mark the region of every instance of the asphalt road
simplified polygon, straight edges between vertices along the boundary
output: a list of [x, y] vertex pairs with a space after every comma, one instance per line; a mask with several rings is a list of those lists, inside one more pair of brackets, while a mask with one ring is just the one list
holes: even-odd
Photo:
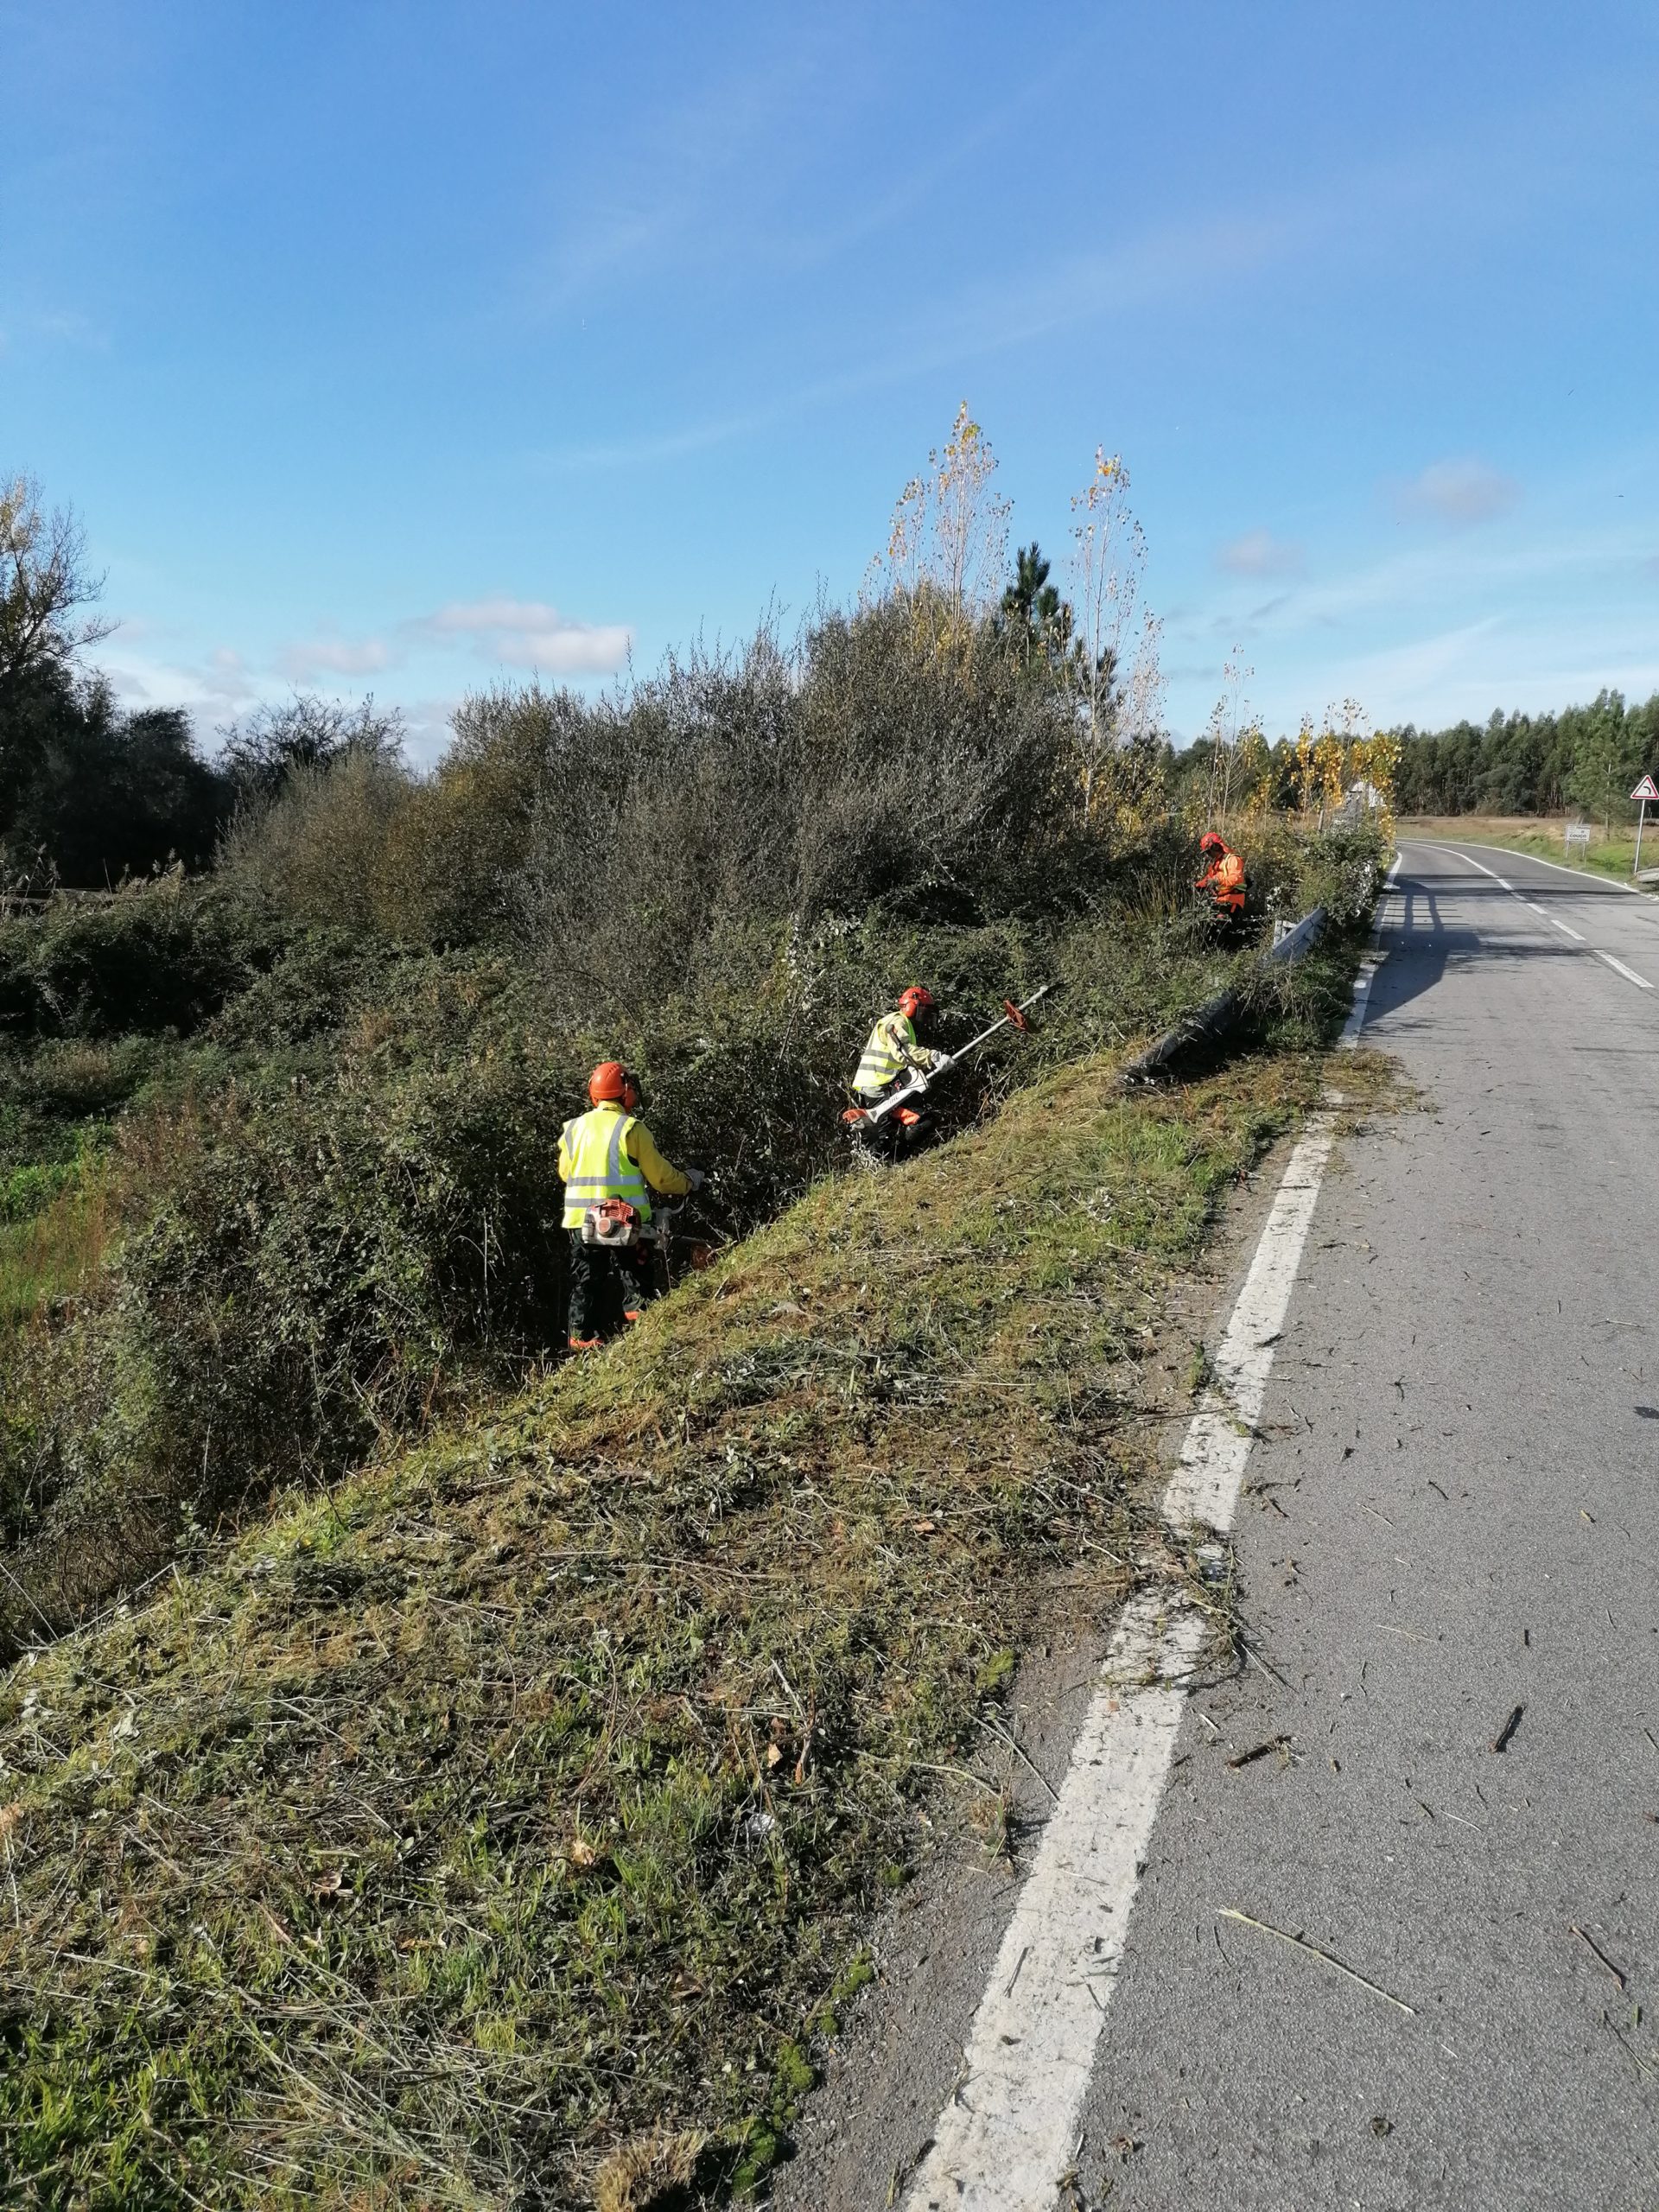
[[[1570, 2208], [1659, 2212], [1659, 1365], [1651, 1288], [1659, 1196], [1659, 905], [1490, 848], [1404, 847], [1363, 1041], [1393, 1055], [1419, 1102], [1344, 1137], [1318, 1196], [1236, 1522], [1240, 1591], [1256, 1665], [1190, 1698], [1103, 2021], [1066, 2204], [1171, 2212], [1176, 2208]], [[889, 1936], [889, 1986], [861, 2038], [838, 2055], [780, 2202], [820, 2212], [894, 2202], [945, 2101], [1014, 1897], [964, 1866]], [[1094, 1661], [1055, 1653], [1063, 1676], [1031, 1741], [1034, 1764], [1058, 1783]], [[1235, 1919], [1229, 1909], [1306, 1941], [1328, 1959]]]
[[[1193, 1701], [1156, 1830], [1085, 2113], [1081, 2177], [1087, 2196], [1124, 2208], [1659, 2207], [1659, 1345], [1655, 1333], [1654, 1225], [1659, 1219], [1659, 906], [1507, 854], [1408, 844], [1389, 905], [1364, 1041], [1389, 1051], [1423, 1096], [1423, 1110], [1377, 1119], [1325, 1179], [1276, 1362], [1236, 1531], [1244, 1611], [1282, 1686], [1258, 1669]], [[1414, 2009], [1410, 2018], [1306, 1952], [1217, 1913], [1236, 1908], [1318, 1946]], [[1284, 1750], [1229, 1763], [1281, 1737]]]

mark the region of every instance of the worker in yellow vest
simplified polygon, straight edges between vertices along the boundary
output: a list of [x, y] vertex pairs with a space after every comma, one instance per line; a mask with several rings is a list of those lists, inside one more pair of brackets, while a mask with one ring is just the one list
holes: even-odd
[[652, 1218], [652, 1194], [677, 1198], [702, 1186], [702, 1171], [677, 1169], [664, 1157], [637, 1114], [641, 1099], [637, 1078], [620, 1063], [611, 1059], [594, 1067], [588, 1084], [590, 1110], [568, 1122], [562, 1129], [556, 1164], [566, 1190], [562, 1224], [569, 1233], [570, 1255], [568, 1340], [572, 1351], [592, 1350], [638, 1316], [654, 1290], [650, 1254], [636, 1233]]
[[900, 994], [895, 1010], [880, 1016], [872, 1030], [853, 1080], [854, 1095], [864, 1106], [876, 1103], [914, 1069], [930, 1070], [944, 1056], [920, 1041], [917, 1026], [918, 1019], [925, 1024], [936, 1003], [925, 987], [913, 984]]

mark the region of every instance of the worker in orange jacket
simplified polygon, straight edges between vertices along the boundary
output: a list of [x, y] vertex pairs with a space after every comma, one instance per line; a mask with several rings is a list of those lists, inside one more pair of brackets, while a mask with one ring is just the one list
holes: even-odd
[[1200, 892], [1209, 892], [1215, 912], [1233, 921], [1243, 918], [1246, 899], [1245, 870], [1242, 855], [1229, 847], [1217, 831], [1210, 830], [1201, 837], [1199, 850], [1206, 863], [1194, 887]]

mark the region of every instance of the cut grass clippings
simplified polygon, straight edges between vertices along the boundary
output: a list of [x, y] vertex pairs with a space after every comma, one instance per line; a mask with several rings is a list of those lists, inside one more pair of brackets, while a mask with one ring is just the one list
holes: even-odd
[[659, 2169], [689, 2190], [744, 2194], [778, 2155], [838, 1999], [869, 1973], [856, 1948], [874, 1903], [906, 1878], [921, 1844], [915, 1802], [965, 1751], [1020, 1649], [1062, 1601], [1100, 1618], [1126, 1594], [1157, 1500], [1158, 1440], [1136, 1367], [1200, 1252], [1220, 1196], [1316, 1094], [1319, 1055], [1253, 1058], [1190, 1088], [1124, 1097], [1111, 1059], [1091, 1059], [1014, 1096], [992, 1121], [890, 1176], [833, 1179], [652, 1313], [628, 1342], [559, 1373], [507, 1409], [298, 1505], [148, 1606], [19, 1663], [0, 1688], [0, 2195], [8, 2202], [108, 2208], [588, 2205]]

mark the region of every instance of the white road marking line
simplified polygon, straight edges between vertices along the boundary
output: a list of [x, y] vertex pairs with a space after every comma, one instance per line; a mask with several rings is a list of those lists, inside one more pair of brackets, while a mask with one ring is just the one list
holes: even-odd
[[1178, 1467], [1166, 1491], [1162, 1515], [1177, 1529], [1200, 1522], [1224, 1535], [1230, 1529], [1273, 1361], [1273, 1348], [1283, 1320], [1333, 1136], [1329, 1116], [1315, 1116], [1294, 1152], [1249, 1271], [1213, 1360], [1217, 1384], [1189, 1427]]
[[1354, 984], [1354, 1001], [1338, 1042], [1338, 1050], [1353, 1050], [1369, 1011], [1370, 990], [1376, 974], [1385, 957], [1376, 950], [1382, 929], [1382, 903], [1394, 891], [1402, 857], [1397, 850], [1379, 892], [1376, 917], [1372, 930], [1372, 950], [1363, 957]]
[[1596, 948], [1595, 956], [1625, 979], [1643, 990], [1652, 990], [1654, 985], [1607, 951]]
[[1090, 2082], [1102, 2024], [1122, 1955], [1128, 1916], [1179, 1732], [1185, 1697], [1180, 1684], [1206, 1639], [1204, 1617], [1190, 1610], [1166, 1624], [1163, 1592], [1153, 1587], [1127, 1607], [1072, 1754], [1071, 1764], [1016, 1906], [969, 2038], [957, 2084], [934, 2127], [932, 2141], [905, 2202], [912, 2212], [1053, 2212]]
[[[1609, 879], [1597, 873], [1551, 861], [1539, 855], [1528, 853], [1524, 856], [1534, 864], [1571, 874], [1591, 889], [1626, 893], [1646, 899], [1649, 895], [1640, 891], [1636, 886]], [[1407, 839], [1401, 842], [1428, 846], [1432, 849], [1452, 849], [1434, 839]], [[1501, 852], [1506, 849], [1488, 846], [1481, 849]], [[1460, 857], [1468, 858], [1467, 854], [1459, 854]]]
[[1474, 858], [1470, 855], [1460, 850], [1455, 850], [1454, 856], [1495, 880], [1502, 880], [1497, 877], [1496, 872]]
[[[1129, 1602], [1116, 1632], [1062, 1785], [969, 2034], [961, 2070], [906, 2200], [906, 2212], [1053, 2212], [1126, 1942], [1129, 1917], [1185, 1712], [1184, 1682], [1206, 1643], [1205, 1618], [1168, 1586], [1152, 1585]], [[1162, 1503], [1165, 1520], [1184, 1533], [1196, 1522], [1221, 1535], [1230, 1528], [1333, 1136], [1332, 1116], [1318, 1112], [1295, 1147], [1215, 1357], [1215, 1382], [1192, 1421]], [[1378, 958], [1368, 960], [1339, 1045], [1351, 1050], [1359, 1035]]]
[[[1585, 944], [1588, 941], [1573, 928], [1547, 913], [1517, 892], [1502, 877], [1468, 854], [1459, 850], [1454, 855], [1497, 882], [1522, 904], [1579, 944]], [[1651, 990], [1654, 986], [1610, 953], [1597, 948], [1592, 948], [1595, 955], [1630, 982], [1645, 990]], [[1544, 865], [1555, 866], [1550, 862], [1540, 862]]]

